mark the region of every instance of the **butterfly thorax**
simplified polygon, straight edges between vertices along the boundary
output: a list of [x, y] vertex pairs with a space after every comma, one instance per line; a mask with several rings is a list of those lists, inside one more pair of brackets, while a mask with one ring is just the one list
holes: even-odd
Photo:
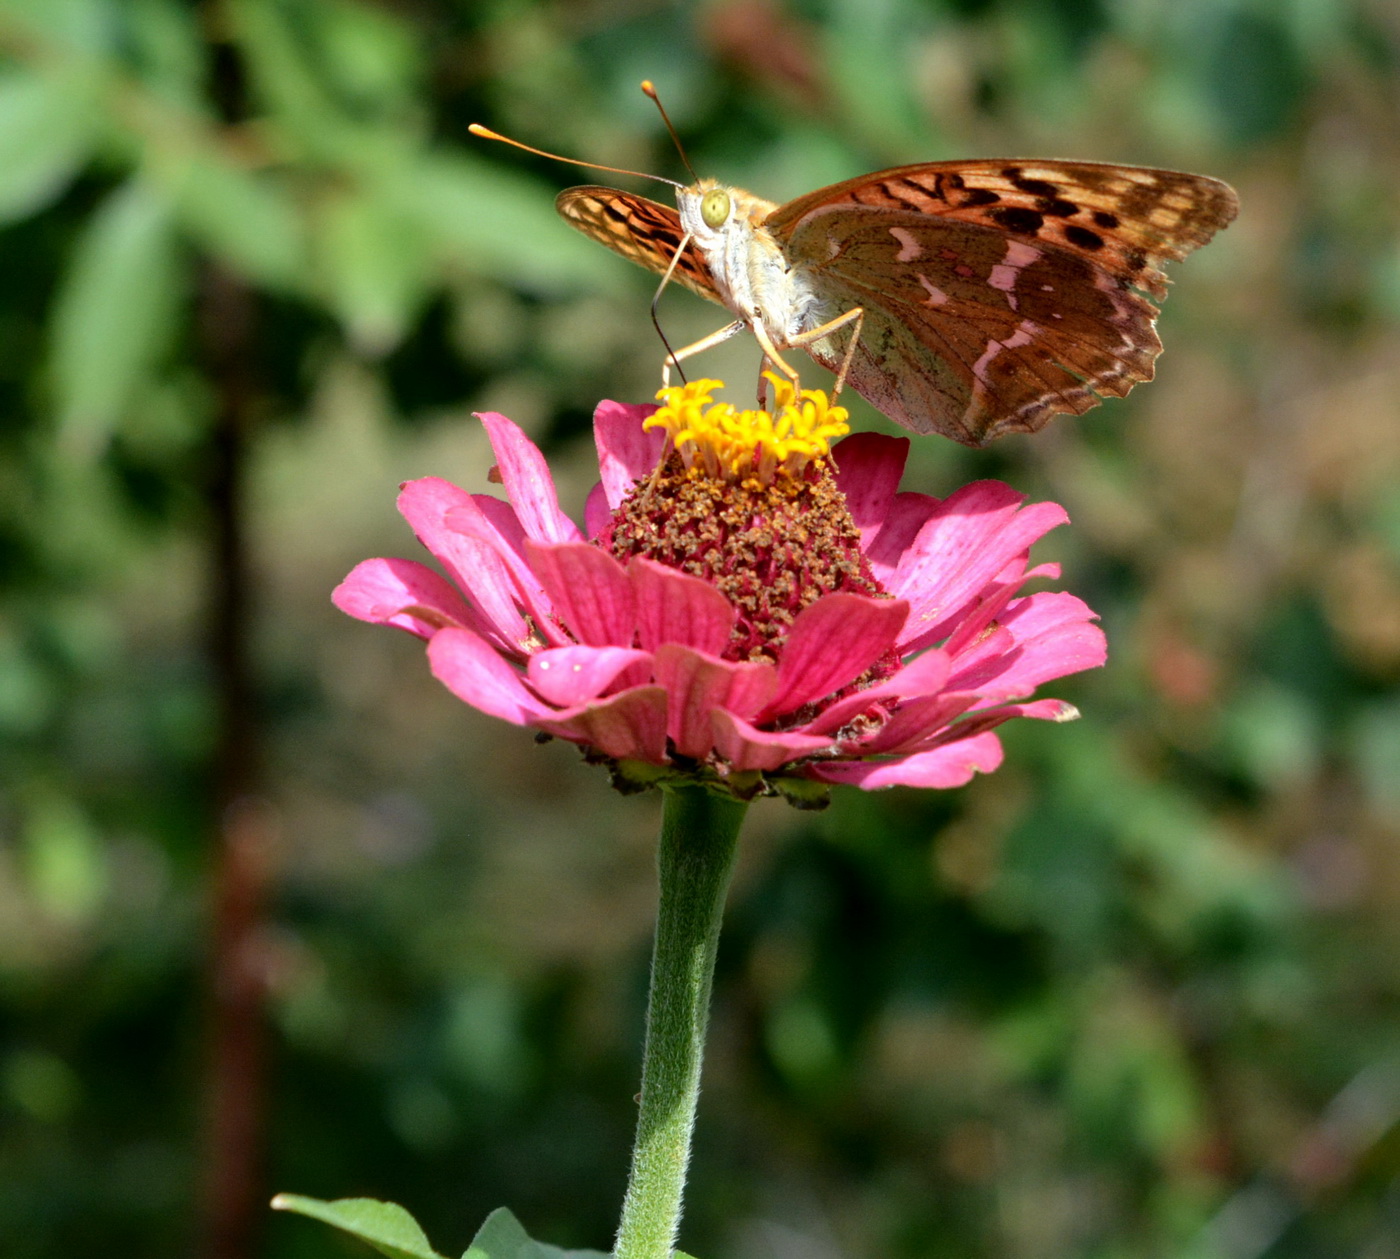
[[[682, 227], [690, 233], [709, 270], [715, 286], [725, 305], [748, 324], [761, 321], [772, 340], [781, 347], [811, 324], [811, 314], [817, 303], [804, 268], [791, 262], [763, 223], [778, 206], [742, 189], [706, 179], [676, 192]], [[729, 197], [730, 213], [717, 228], [707, 223], [701, 209], [706, 194], [716, 189]]]

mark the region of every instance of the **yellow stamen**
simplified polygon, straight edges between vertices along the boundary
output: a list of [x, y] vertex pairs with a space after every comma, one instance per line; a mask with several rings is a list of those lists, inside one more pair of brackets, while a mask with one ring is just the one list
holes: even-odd
[[797, 389], [790, 380], [767, 371], [773, 394], [772, 410], [736, 410], [731, 404], [713, 402], [713, 393], [724, 386], [719, 381], [703, 379], [660, 390], [656, 396], [662, 405], [645, 423], [645, 427], [665, 429], [689, 470], [725, 480], [740, 481], [752, 477], [767, 485], [780, 475], [800, 477], [810, 462], [829, 456], [832, 443], [849, 432], [847, 409], [832, 405], [823, 391]]

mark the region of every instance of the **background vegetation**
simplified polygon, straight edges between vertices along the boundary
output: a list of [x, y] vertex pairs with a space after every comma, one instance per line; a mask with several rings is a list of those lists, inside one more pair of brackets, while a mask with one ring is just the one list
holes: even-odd
[[[675, 176], [680, 165], [637, 81], [655, 79], [699, 169], [779, 200], [882, 164], [960, 156], [1049, 154], [1200, 169], [1234, 182], [1245, 206], [1237, 224], [1177, 272], [1157, 382], [1084, 418], [979, 453], [919, 440], [909, 476], [933, 493], [985, 474], [1066, 503], [1076, 523], [1040, 549], [1105, 618], [1110, 667], [1057, 689], [1087, 714], [1075, 727], [1009, 730], [1007, 767], [957, 794], [847, 793], [819, 817], [764, 803], [753, 810], [726, 936], [685, 1244], [696, 1255], [740, 1259], [1393, 1259], [1400, 1254], [1400, 413], [1400, 15], [1386, 0], [715, 0], [553, 0], [2, 0], [0, 31], [0, 1252], [21, 1259], [93, 1254], [283, 1259], [352, 1253], [324, 1229], [263, 1211], [270, 1190], [398, 1198], [448, 1251], [502, 1202], [555, 1244], [606, 1246], [625, 1178], [652, 907], [656, 801], [616, 799], [571, 751], [476, 717], [430, 680], [418, 646], [334, 613], [328, 591], [358, 558], [416, 552], [392, 505], [398, 481], [431, 472], [482, 490], [490, 460], [472, 410], [502, 409], [548, 446], [577, 509], [593, 470], [586, 422], [598, 398], [649, 398], [658, 365], [645, 277], [558, 223], [550, 201], [578, 172], [469, 138], [473, 119], [557, 151]], [[663, 307], [675, 343], [716, 327], [716, 312], [677, 290]], [[755, 354], [736, 342], [703, 369], [745, 383]]]

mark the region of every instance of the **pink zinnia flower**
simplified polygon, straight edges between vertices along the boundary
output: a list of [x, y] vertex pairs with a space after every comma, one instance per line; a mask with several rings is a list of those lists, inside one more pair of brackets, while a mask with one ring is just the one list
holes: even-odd
[[742, 799], [779, 792], [798, 804], [821, 804], [827, 785], [953, 787], [1000, 765], [1002, 750], [994, 728], [1014, 716], [1066, 721], [1078, 713], [1064, 701], [1028, 699], [1041, 683], [1104, 663], [1105, 640], [1086, 604], [1066, 592], [1017, 593], [1030, 578], [1058, 578], [1058, 565], [1028, 566], [1030, 545], [1068, 518], [1056, 503], [1031, 503], [1001, 482], [979, 481], [941, 499], [898, 490], [909, 441], [862, 432], [830, 447], [831, 437], [846, 432], [844, 410], [776, 379], [773, 414], [710, 404], [714, 381], [662, 391], [663, 408], [603, 402], [594, 416], [601, 480], [588, 499], [583, 530], [562, 512], [544, 456], [514, 423], [496, 413], [483, 414], [508, 502], [428, 477], [404, 484], [398, 507], [448, 577], [412, 560], [376, 559], [360, 563], [334, 593], [335, 604], [354, 617], [400, 628], [427, 640], [431, 670], [455, 695], [485, 713], [580, 744], [613, 767], [618, 785], [638, 787], [680, 778], [720, 785]]

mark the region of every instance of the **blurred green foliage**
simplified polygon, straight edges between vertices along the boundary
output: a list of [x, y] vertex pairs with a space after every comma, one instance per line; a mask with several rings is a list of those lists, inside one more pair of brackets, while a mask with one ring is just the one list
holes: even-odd
[[[846, 794], [815, 819], [766, 803], [753, 811], [722, 955], [685, 1246], [696, 1255], [803, 1259], [1383, 1259], [1400, 1253], [1400, 616], [1400, 17], [1367, 0], [717, 0], [703, 5], [525, 0], [1, 0], [0, 32], [0, 1252], [18, 1259], [184, 1253], [195, 1234], [203, 1134], [213, 754], [220, 724], [205, 624], [215, 585], [209, 478], [220, 403], [198, 317], [212, 275], [251, 293], [257, 359], [247, 522], [254, 557], [257, 709], [276, 824], [274, 901], [260, 938], [274, 1032], [268, 1186], [403, 1201], [436, 1239], [465, 1238], [501, 1202], [557, 1245], [606, 1246], [626, 1173], [651, 913], [655, 801], [616, 799], [574, 755], [466, 712], [430, 680], [417, 645], [339, 618], [327, 593], [358, 558], [415, 551], [391, 504], [398, 480], [432, 472], [481, 490], [491, 461], [471, 410], [503, 409], [549, 446], [576, 510], [591, 476], [586, 420], [600, 397], [649, 398], [660, 356], [645, 310], [651, 281], [558, 223], [551, 198], [576, 172], [468, 137], [474, 119], [553, 150], [674, 176], [678, 161], [637, 81], [656, 80], [698, 168], [779, 200], [876, 166], [930, 157], [1038, 154], [1185, 167], [1228, 178], [1242, 193], [1240, 221], [1179, 271], [1157, 382], [1080, 419], [978, 453], [920, 440], [908, 477], [932, 493], [985, 474], [1066, 503], [1076, 523], [1043, 546], [1106, 621], [1109, 668], [1057, 689], [1087, 714], [1077, 726], [1009, 730], [1007, 767], [957, 794]], [[260, 1253], [277, 1259], [351, 1252], [302, 1221], [274, 1219]], [[718, 313], [677, 292], [661, 308], [675, 343], [712, 330]], [[756, 355], [736, 341], [703, 370], [744, 383]]]

